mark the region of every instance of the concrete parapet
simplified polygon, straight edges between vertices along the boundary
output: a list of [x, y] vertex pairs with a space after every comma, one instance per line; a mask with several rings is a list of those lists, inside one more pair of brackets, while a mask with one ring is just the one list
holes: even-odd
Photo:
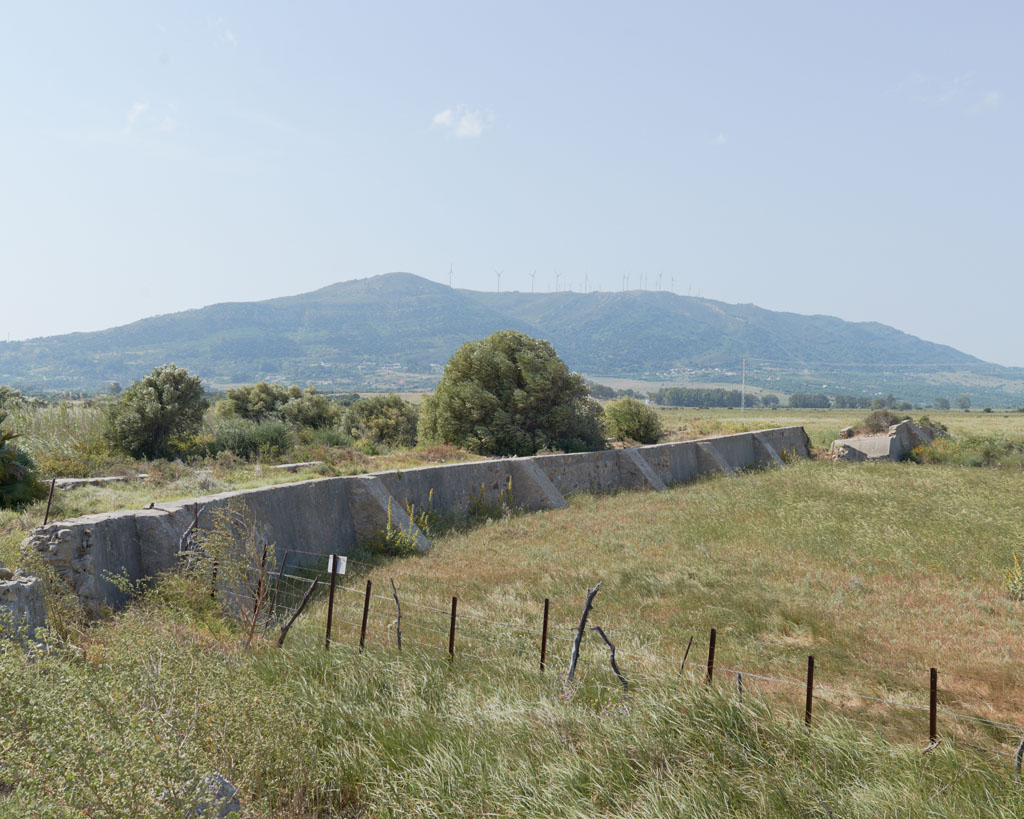
[[92, 515], [33, 529], [23, 548], [35, 550], [71, 585], [89, 611], [97, 614], [106, 606], [120, 606], [125, 594], [106, 578], [112, 575], [138, 580], [178, 566], [183, 535], [192, 524], [194, 508], [198, 505], [200, 529], [208, 526], [213, 509], [242, 499], [260, 520], [268, 538], [279, 550], [292, 549], [321, 554], [348, 554], [384, 529], [390, 507], [393, 524], [413, 533], [419, 550], [429, 549], [430, 542], [408, 517], [407, 509], [424, 510], [429, 506], [455, 516], [465, 515], [476, 503], [501, 503], [503, 499], [528, 510], [566, 508], [565, 495], [635, 488], [663, 490], [669, 485], [688, 481], [702, 475], [777, 464], [785, 457], [808, 457], [810, 442], [800, 426], [628, 449], [504, 459], [432, 466], [358, 476], [317, 479], [158, 504], [148, 509]]

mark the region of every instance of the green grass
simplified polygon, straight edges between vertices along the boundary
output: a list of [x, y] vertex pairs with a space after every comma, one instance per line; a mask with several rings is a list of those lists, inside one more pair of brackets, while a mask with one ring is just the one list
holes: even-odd
[[[819, 691], [812, 731], [800, 724], [800, 690], [745, 677], [745, 700], [736, 704], [734, 668], [799, 682], [813, 652], [819, 685], [924, 706], [927, 702], [927, 668], [940, 667], [940, 707], [1020, 723], [1022, 607], [1005, 595], [1001, 578], [1024, 539], [1019, 507], [1024, 472], [920, 465], [807, 462], [781, 469], [700, 481], [665, 492], [573, 497], [569, 510], [513, 515], [439, 538], [428, 556], [399, 559], [356, 557], [337, 597], [333, 650], [322, 650], [325, 603], [322, 595], [294, 627], [283, 652], [266, 643], [244, 653], [239, 633], [212, 606], [204, 584], [168, 579], [150, 597], [31, 663], [16, 649], [0, 656], [1, 815], [174, 815], [169, 801], [194, 775], [218, 769], [240, 786], [246, 810], [255, 816], [543, 815], [592, 816], [1016, 816], [1024, 812], [1024, 791], [1014, 782], [1009, 757], [1019, 736], [940, 715], [940, 748], [925, 755], [927, 714]], [[632, 685], [625, 695], [608, 668], [607, 651], [591, 632], [584, 641], [578, 687], [563, 686], [570, 639], [586, 589], [602, 580], [593, 618], [617, 645], [618, 663]], [[536, 670], [543, 598], [553, 601], [549, 672]], [[708, 691], [699, 680], [710, 627], [718, 628], [718, 684]], [[372, 598], [367, 651], [356, 650], [364, 580], [381, 596]], [[447, 609], [452, 594], [460, 596], [455, 661], [445, 659]], [[394, 649], [392, 577], [402, 598], [405, 651]], [[679, 679], [676, 668], [690, 634], [695, 636], [687, 673]], [[992, 758], [966, 742], [1005, 755]]]

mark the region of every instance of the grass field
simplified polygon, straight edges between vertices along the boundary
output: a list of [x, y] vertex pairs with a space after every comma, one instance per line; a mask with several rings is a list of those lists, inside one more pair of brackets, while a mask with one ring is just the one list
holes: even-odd
[[[1024, 604], [1007, 597], [1002, 576], [1024, 549], [1023, 470], [911, 464], [852, 464], [815, 461], [649, 492], [573, 497], [569, 510], [516, 515], [437, 538], [432, 553], [402, 560], [355, 554], [337, 601], [333, 650], [322, 650], [326, 602], [321, 594], [299, 621], [281, 652], [269, 641], [243, 652], [239, 630], [210, 601], [205, 580], [169, 579], [111, 621], [70, 633], [53, 651], [29, 661], [20, 650], [0, 649], [0, 816], [178, 815], [191, 779], [218, 769], [239, 785], [248, 816], [543, 815], [738, 816], [1018, 816], [1024, 813], [1024, 792], [1012, 776], [1012, 753], [1021, 736], [1010, 730], [954, 717], [945, 710], [1020, 725]], [[674, 436], [735, 431], [731, 426], [804, 423], [816, 443], [864, 413], [664, 411]], [[82, 490], [64, 495], [62, 513], [195, 493], [194, 474], [157, 484]], [[609, 668], [607, 650], [592, 631], [584, 639], [578, 685], [564, 685], [570, 640], [586, 591], [601, 581], [591, 622], [605, 628], [630, 687], [625, 694]], [[940, 416], [956, 435], [1020, 436], [1023, 418], [1015, 414], [947, 413]], [[926, 755], [927, 713], [866, 698], [926, 707], [929, 665], [940, 668], [940, 746]], [[813, 730], [801, 727], [802, 689], [758, 677], [801, 683], [808, 653], [816, 656], [818, 693]], [[543, 598], [553, 601], [548, 673], [536, 670]], [[718, 629], [717, 683], [710, 691], [701, 682], [709, 628]], [[366, 650], [357, 651], [363, 583], [374, 582]], [[460, 597], [455, 661], [445, 659], [450, 596]], [[402, 596], [404, 651], [395, 650], [390, 579]], [[7, 518], [7, 544], [17, 540], [21, 519]], [[682, 679], [677, 667], [691, 635], [695, 641]], [[216, 481], [257, 481], [262, 477], [240, 471]], [[735, 669], [744, 670], [744, 699], [737, 704]]]

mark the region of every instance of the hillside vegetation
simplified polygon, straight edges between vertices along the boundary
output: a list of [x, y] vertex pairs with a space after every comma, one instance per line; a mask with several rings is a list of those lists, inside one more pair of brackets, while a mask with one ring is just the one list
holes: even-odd
[[267, 379], [350, 388], [423, 389], [434, 384], [444, 363], [463, 342], [509, 328], [550, 341], [572, 370], [593, 375], [638, 377], [654, 374], [686, 380], [738, 383], [741, 356], [751, 359], [748, 383], [780, 392], [855, 392], [866, 394], [894, 392], [913, 402], [931, 402], [937, 395], [970, 393], [980, 405], [1015, 406], [1024, 401], [1024, 372], [985, 363], [947, 346], [931, 343], [878, 323], [853, 323], [826, 316], [805, 316], [651, 291], [576, 293], [485, 293], [454, 289], [410, 274], [395, 273], [335, 284], [310, 293], [260, 302], [223, 304], [151, 318], [108, 330], [0, 344], [0, 382], [38, 389], [100, 389], [105, 382], [129, 383], [158, 365], [173, 362], [215, 384], [236, 384]]

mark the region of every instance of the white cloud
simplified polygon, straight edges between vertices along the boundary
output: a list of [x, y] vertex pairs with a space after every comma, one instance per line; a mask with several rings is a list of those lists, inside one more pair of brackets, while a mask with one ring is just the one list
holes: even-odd
[[137, 102], [132, 105], [126, 116], [124, 126], [122, 130], [124, 134], [130, 134], [139, 120], [149, 109], [149, 103], [145, 102]]
[[718, 145], [724, 145], [727, 141], [727, 136], [723, 133], [720, 132], [713, 140], [713, 144]]
[[981, 100], [974, 106], [970, 109], [970, 113], [977, 114], [986, 110], [990, 110], [999, 106], [1001, 101], [1001, 93], [997, 91], [988, 91], [983, 96]]
[[232, 31], [228, 30], [224, 33], [225, 40], [233, 46], [237, 45], [236, 37]]
[[491, 118], [480, 111], [471, 110], [462, 104], [442, 110], [433, 116], [432, 122], [434, 126], [448, 129], [456, 138], [479, 138], [490, 124]]

